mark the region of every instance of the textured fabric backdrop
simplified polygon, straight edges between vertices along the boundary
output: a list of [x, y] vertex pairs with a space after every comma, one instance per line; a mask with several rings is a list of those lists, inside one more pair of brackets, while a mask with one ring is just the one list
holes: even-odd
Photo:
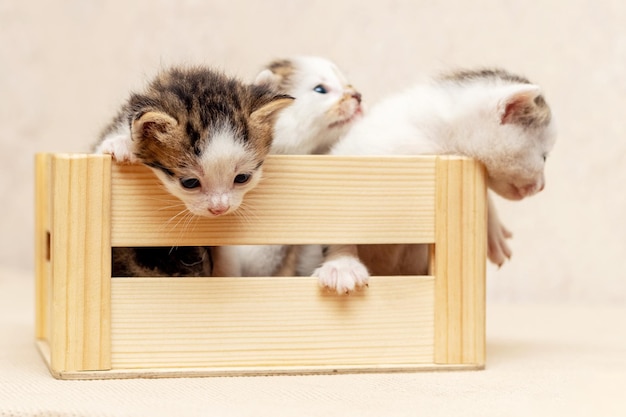
[[560, 138], [547, 166], [547, 188], [541, 195], [517, 204], [497, 200], [504, 222], [515, 232], [513, 260], [500, 270], [489, 268], [489, 298], [500, 301], [525, 301], [626, 303], [626, 234], [624, 185], [626, 178], [626, 7], [625, 1], [549, 0], [540, 2], [485, 0], [316, 1], [154, 0], [119, 1], [103, 0], [29, 1], [0, 0], [0, 192], [2, 196], [0, 264], [30, 270], [33, 256], [33, 154], [38, 151], [85, 151], [131, 88], [138, 87], [160, 67], [176, 63], [208, 63], [249, 79], [269, 59], [296, 54], [316, 54], [334, 59], [348, 74], [369, 104], [427, 75], [450, 67], [499, 65], [523, 74], [543, 86], [560, 124]]

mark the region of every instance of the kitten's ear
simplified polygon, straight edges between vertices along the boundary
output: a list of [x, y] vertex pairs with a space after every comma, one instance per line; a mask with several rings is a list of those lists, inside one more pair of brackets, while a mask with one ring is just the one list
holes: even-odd
[[497, 112], [501, 124], [527, 124], [528, 117], [534, 113], [537, 106], [536, 99], [541, 95], [541, 91], [538, 86], [530, 84], [525, 84], [521, 85], [516, 85], [508, 89], [505, 93], [504, 98], [500, 99], [497, 106]]
[[150, 111], [143, 114], [132, 122], [132, 139], [136, 141], [147, 140], [162, 140], [163, 137], [171, 132], [178, 124], [176, 120], [170, 116], [164, 113], [155, 111]]
[[250, 115], [250, 119], [253, 124], [257, 126], [269, 125], [273, 125], [273, 122], [279, 111], [292, 104], [294, 100], [293, 97], [285, 95], [278, 95], [268, 102], [255, 109]]
[[280, 81], [280, 77], [269, 69], [264, 69], [255, 77], [254, 85], [261, 86], [266, 86], [271, 88], [275, 88], [279, 85]]

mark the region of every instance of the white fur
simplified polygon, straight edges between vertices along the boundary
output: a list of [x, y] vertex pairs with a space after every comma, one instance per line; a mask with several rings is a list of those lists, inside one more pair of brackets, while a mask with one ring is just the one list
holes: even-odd
[[[351, 125], [362, 116], [362, 110], [359, 95], [334, 63], [321, 57], [302, 56], [289, 59], [293, 62], [295, 71], [291, 80], [292, 89], [282, 92], [295, 97], [294, 103], [282, 111], [278, 116], [275, 124], [273, 141], [270, 153], [277, 154], [317, 154], [326, 153], [348, 130]], [[278, 245], [268, 246], [239, 246], [234, 249], [238, 251], [243, 276], [270, 276], [279, 268], [284, 258], [286, 247]], [[310, 275], [322, 260], [321, 245], [308, 245], [301, 248], [296, 273], [300, 275]], [[262, 84], [278, 85], [281, 80], [269, 70], [263, 70], [257, 75], [255, 83]], [[327, 92], [323, 94], [313, 91], [317, 85], [323, 85]]]
[[[468, 86], [448, 82], [435, 84], [419, 85], [403, 93], [389, 98], [373, 108], [369, 114], [354, 126], [350, 132], [330, 152], [337, 155], [377, 155], [458, 154], [473, 157], [484, 163], [488, 171], [490, 187], [505, 198], [519, 199], [538, 191], [543, 185], [544, 156], [553, 148], [555, 138], [553, 127], [549, 127], [536, 138], [536, 134], [521, 126], [500, 123], [505, 101], [519, 94], [539, 95], [540, 91], [537, 86], [525, 84], [503, 84], [483, 82]], [[526, 193], [520, 197], [520, 188]], [[532, 185], [536, 188], [524, 188]]]
[[325, 262], [314, 271], [313, 275], [318, 277], [318, 281], [321, 287], [334, 290], [339, 294], [346, 294], [354, 291], [356, 287], [366, 286], [368, 282], [369, 276], [368, 270], [359, 260], [349, 256], [345, 256]]
[[271, 276], [281, 264], [284, 258], [287, 247], [280, 245], [241, 245], [235, 247], [238, 259], [240, 259], [241, 270], [242, 276]]
[[130, 128], [127, 123], [119, 123], [115, 128], [115, 130], [108, 134], [97, 146], [94, 151], [96, 154], [111, 154], [118, 162], [137, 163], [138, 161], [134, 154], [133, 142], [131, 136]]
[[[353, 127], [350, 131], [330, 152], [336, 155], [406, 155], [429, 154], [456, 154], [474, 157], [485, 164], [488, 175], [488, 186], [503, 197], [514, 200], [522, 199], [542, 190], [545, 183], [543, 173], [545, 157], [555, 144], [555, 133], [553, 123], [540, 131], [509, 123], [503, 123], [503, 116], [508, 103], [515, 98], [526, 97], [531, 101], [541, 93], [536, 85], [520, 84], [486, 79], [479, 82], [468, 83], [442, 82], [418, 85], [403, 93], [392, 96], [373, 107], [370, 113]], [[353, 258], [345, 257], [325, 264], [314, 273], [321, 285], [334, 288], [339, 292], [367, 283], [367, 277], [362, 277], [362, 265]], [[506, 242], [511, 233], [499, 222], [493, 203], [489, 200], [489, 258], [499, 265], [511, 254]]]
[[[196, 215], [212, 217], [227, 214], [236, 210], [242, 202], [244, 195], [258, 184], [261, 176], [261, 167], [255, 170], [257, 163], [244, 143], [240, 142], [228, 125], [212, 135], [201, 155], [198, 165], [189, 168], [185, 176], [199, 179], [202, 185], [193, 189], [186, 189], [182, 187], [178, 178], [172, 178], [158, 169], [154, 170], [171, 194], [181, 199], [186, 205], [189, 211]], [[235, 184], [234, 177], [241, 173], [253, 174], [246, 184]]]
[[296, 276], [309, 276], [313, 274], [313, 271], [321, 265], [324, 259], [323, 253], [321, 245], [304, 245], [300, 247], [300, 251], [296, 267]]
[[[361, 116], [362, 112], [359, 99], [354, 98], [357, 93], [334, 63], [323, 58], [317, 57], [297, 57], [290, 60], [294, 63], [295, 69], [292, 80], [292, 89], [284, 92], [296, 98], [295, 102], [280, 113], [276, 121], [271, 153], [278, 154], [319, 154], [324, 153], [345, 134], [352, 123]], [[257, 83], [272, 82], [271, 75], [266, 74], [270, 70], [264, 70], [257, 78]], [[321, 94], [313, 90], [318, 85], [323, 85], [327, 93]]]

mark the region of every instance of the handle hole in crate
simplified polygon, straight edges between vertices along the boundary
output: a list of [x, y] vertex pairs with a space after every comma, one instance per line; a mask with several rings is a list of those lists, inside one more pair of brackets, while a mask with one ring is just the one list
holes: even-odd
[[48, 263], [51, 259], [51, 235], [49, 231], [46, 231], [45, 248], [45, 259]]

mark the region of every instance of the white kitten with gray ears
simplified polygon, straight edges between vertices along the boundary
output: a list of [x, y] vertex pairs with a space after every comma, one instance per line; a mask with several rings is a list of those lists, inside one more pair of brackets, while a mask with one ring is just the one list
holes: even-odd
[[[281, 94], [286, 94], [295, 98], [294, 103], [280, 113], [275, 122], [270, 154], [325, 154], [362, 116], [361, 95], [348, 81], [345, 76], [334, 63], [322, 57], [310, 56], [298, 56], [293, 58], [275, 60], [267, 65], [256, 77], [255, 84], [271, 87]], [[237, 246], [238, 257], [241, 261], [242, 275], [248, 276], [295, 275], [310, 275], [322, 260], [321, 245], [307, 245], [302, 247], [277, 245], [269, 246], [260, 246]]]
[[310, 56], [299, 56], [286, 59], [275, 60], [257, 75], [255, 84], [268, 86], [280, 92], [296, 98], [293, 104], [279, 115], [274, 126], [274, 136], [271, 149], [272, 154], [325, 154], [342, 137], [346, 134], [356, 120], [362, 116], [361, 95], [348, 81], [346, 77], [334, 63], [322, 57]]
[[[488, 187], [502, 197], [512, 200], [520, 200], [544, 189], [544, 166], [546, 158], [555, 141], [555, 129], [550, 109], [545, 100], [540, 87], [521, 77], [502, 70], [479, 70], [458, 72], [414, 87], [405, 92], [392, 96], [375, 106], [330, 152], [336, 155], [464, 155], [481, 161], [486, 166]], [[427, 247], [422, 245], [331, 246], [325, 263], [314, 272], [322, 286], [344, 293], [366, 284], [370, 273], [376, 275], [425, 274], [427, 263]], [[488, 255], [490, 260], [499, 265], [511, 254], [505, 239], [511, 235], [501, 224], [490, 198], [488, 210]]]

